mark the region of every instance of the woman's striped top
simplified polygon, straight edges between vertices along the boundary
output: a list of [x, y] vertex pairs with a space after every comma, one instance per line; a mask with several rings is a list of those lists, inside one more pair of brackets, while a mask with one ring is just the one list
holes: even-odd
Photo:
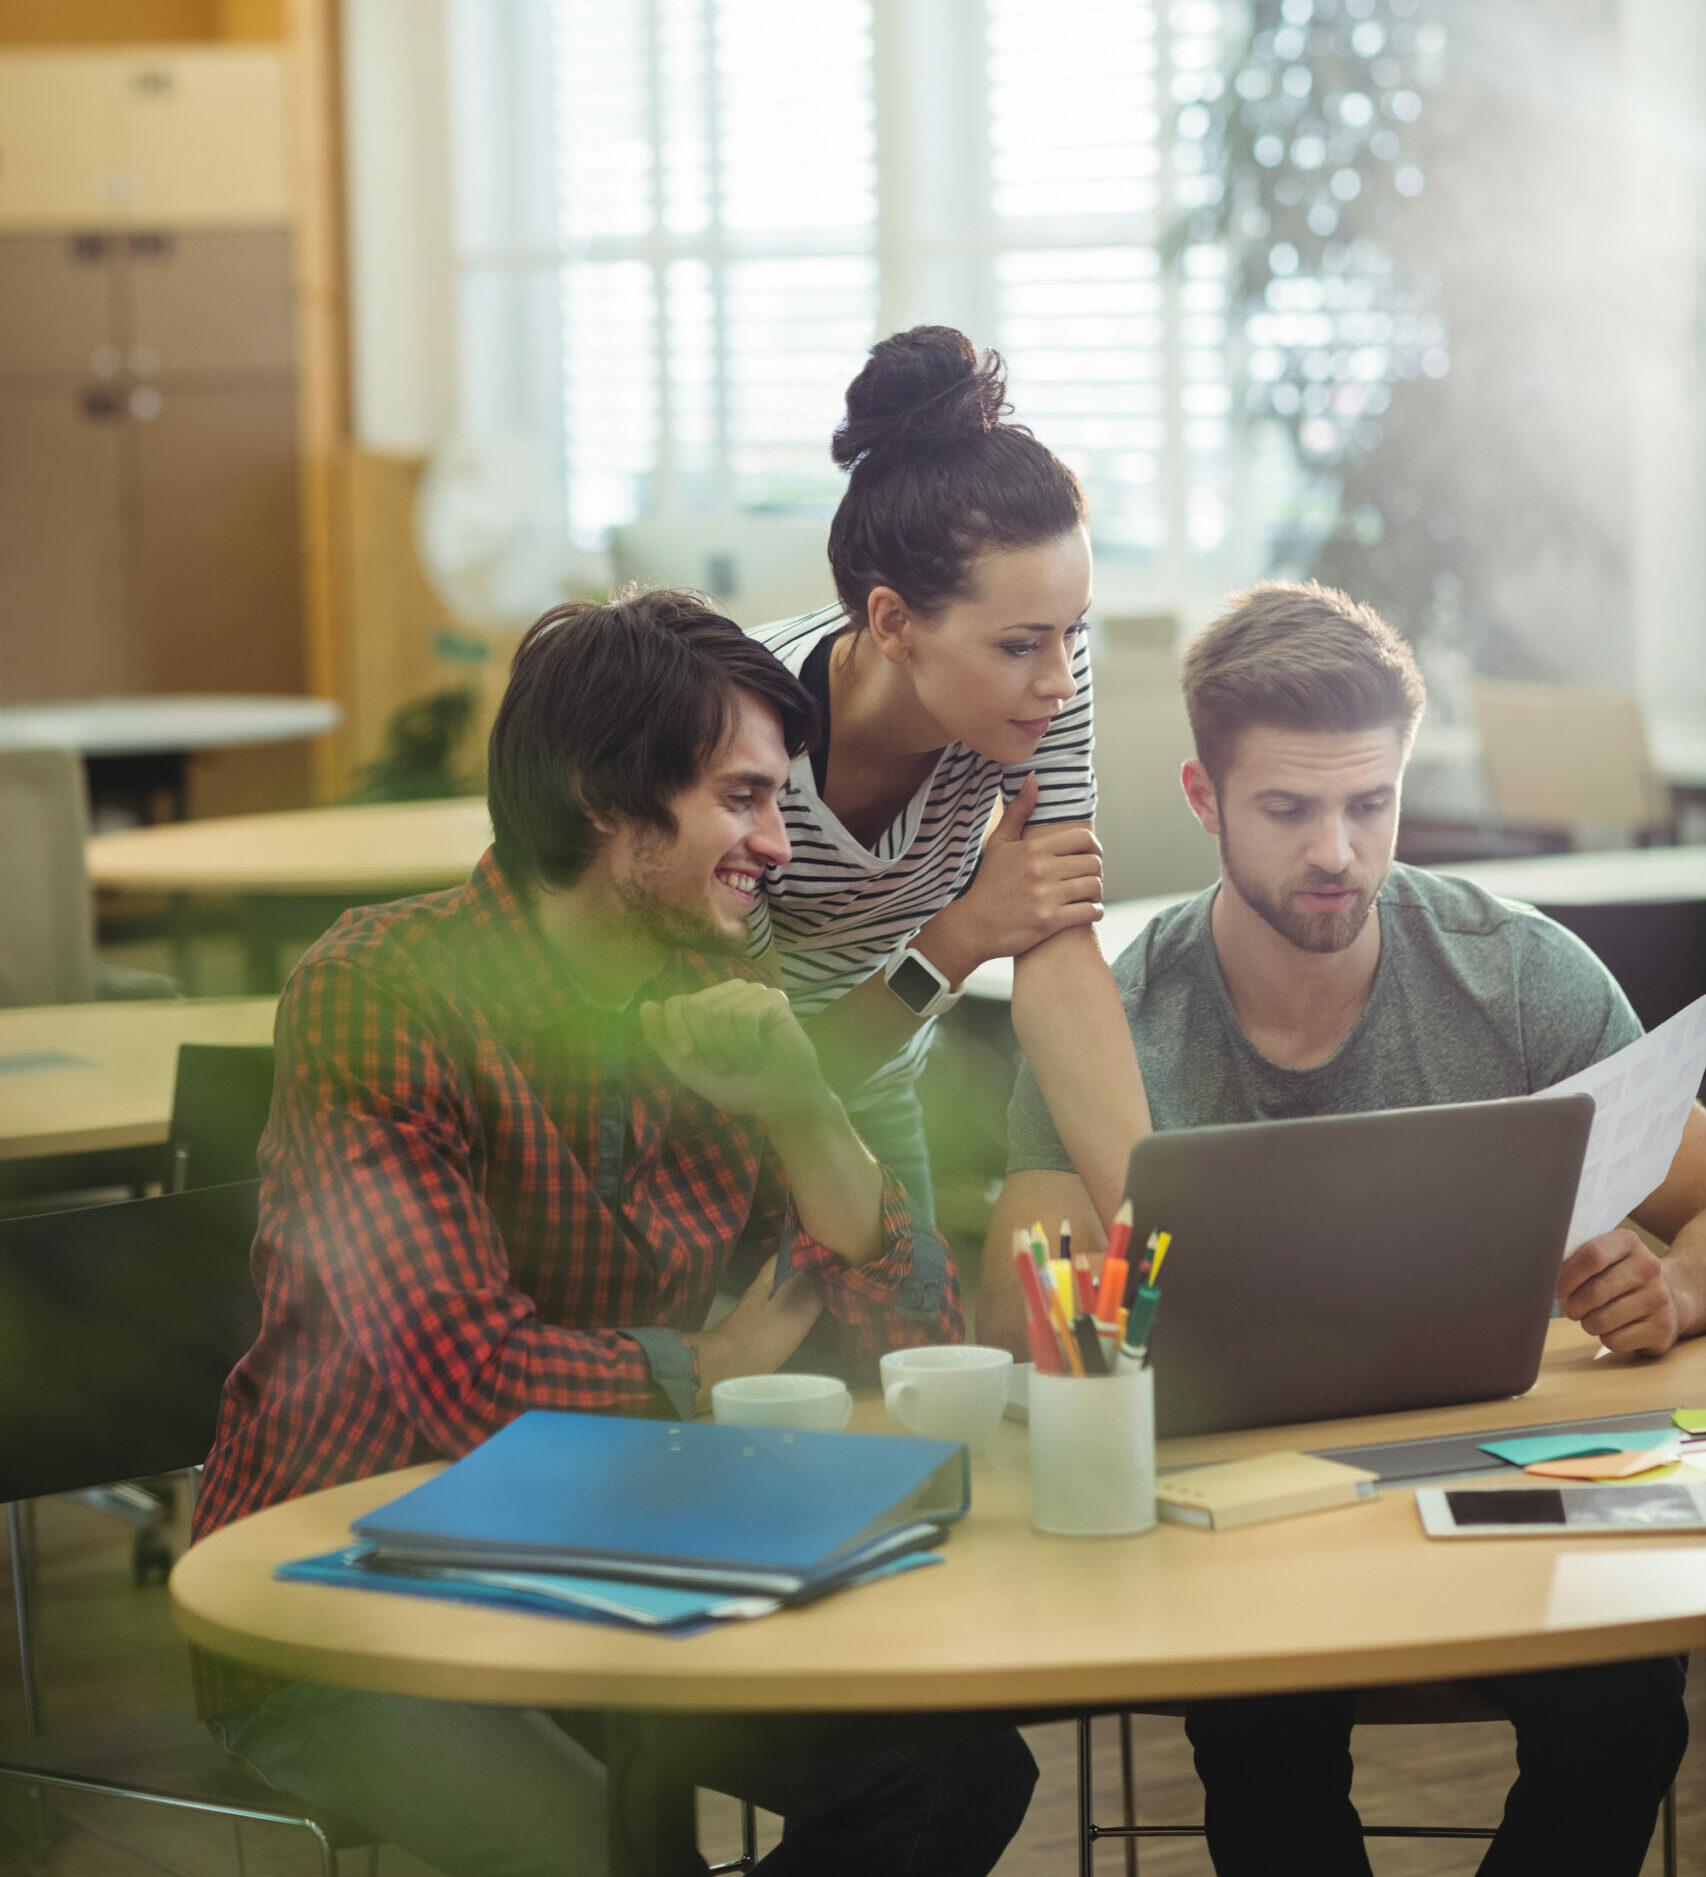
[[[766, 871], [764, 895], [751, 915], [753, 953], [776, 945], [784, 987], [798, 1015], [810, 1018], [873, 974], [938, 911], [968, 889], [996, 801], [1011, 798], [1033, 768], [1038, 775], [1039, 799], [1029, 825], [1092, 819], [1097, 799], [1092, 763], [1093, 721], [1088, 645], [1081, 634], [1072, 659], [1077, 694], [1057, 715], [1028, 765], [1004, 766], [957, 742], [945, 747], [932, 774], [870, 849], [851, 836], [818, 796], [809, 754], [795, 758], [780, 804], [793, 855], [787, 866]], [[848, 616], [838, 604], [798, 618], [751, 629], [796, 677], [816, 645], [848, 628]], [[847, 1102], [851, 1110], [867, 1109], [915, 1080], [927, 1053], [934, 1026], [930, 1021]]]

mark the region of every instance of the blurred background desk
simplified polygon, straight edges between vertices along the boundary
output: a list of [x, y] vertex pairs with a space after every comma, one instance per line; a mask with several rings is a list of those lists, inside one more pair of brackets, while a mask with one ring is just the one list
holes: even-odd
[[85, 847], [92, 886], [168, 893], [177, 906], [174, 970], [186, 987], [196, 980], [188, 939], [188, 900], [196, 896], [238, 899], [246, 988], [253, 994], [277, 989], [283, 978], [285, 944], [310, 942], [346, 908], [458, 884], [466, 879], [492, 837], [484, 798], [462, 797], [427, 802], [347, 806], [181, 823], [93, 836]]
[[105, 1002], [77, 1005], [47, 1005], [0, 1010], [0, 1198], [19, 1191], [157, 1179], [158, 1151], [167, 1140], [178, 1049], [181, 1043], [251, 1044], [271, 1042], [275, 1000], [272, 996], [229, 1000]]
[[186, 765], [198, 751], [307, 739], [335, 728], [344, 715], [340, 704], [321, 698], [260, 695], [155, 695], [82, 699], [0, 708], [0, 749], [65, 748], [79, 754], [87, 769], [92, 817], [98, 826], [102, 811], [128, 813], [149, 822], [154, 797], [163, 792], [170, 796], [173, 819], [183, 820], [188, 813]]

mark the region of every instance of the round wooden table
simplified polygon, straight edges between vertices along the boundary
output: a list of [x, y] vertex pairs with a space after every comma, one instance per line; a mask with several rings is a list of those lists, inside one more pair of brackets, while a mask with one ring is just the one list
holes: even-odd
[[289, 955], [323, 932], [345, 908], [452, 886], [466, 880], [493, 836], [484, 798], [466, 797], [410, 803], [349, 805], [167, 824], [92, 836], [85, 848], [90, 883], [101, 888], [171, 894], [174, 904], [174, 973], [187, 985], [195, 982], [188, 901], [235, 896], [247, 989], [258, 994], [279, 989]]
[[[949, 1536], [942, 1564], [803, 1607], [683, 1640], [407, 1597], [273, 1581], [275, 1564], [347, 1543], [350, 1520], [418, 1483], [427, 1468], [371, 1479], [284, 1503], [226, 1528], [187, 1552], [170, 1580], [179, 1623], [192, 1642], [270, 1671], [374, 1690], [550, 1707], [694, 1711], [872, 1711], [988, 1708], [1069, 1710], [1230, 1694], [1426, 1680], [1639, 1656], [1706, 1644], [1706, 1537], [1428, 1541], [1409, 1493], [1398, 1489], [1352, 1508], [1217, 1534], [1167, 1523], [1137, 1538], [1082, 1540], [1046, 1537], [1031, 1530], [1025, 1428], [1009, 1421], [973, 1473], [973, 1509]], [[1320, 1447], [1706, 1403], [1706, 1339], [1658, 1363], [1593, 1355], [1599, 1345], [1562, 1321], [1553, 1327], [1540, 1383], [1522, 1400], [1164, 1443], [1162, 1465], [1296, 1446]], [[862, 1401], [853, 1426], [886, 1428], [879, 1403]]]
[[341, 806], [176, 823], [91, 836], [85, 849], [92, 886], [209, 895], [343, 895], [372, 892], [378, 899], [456, 884], [466, 879], [491, 839], [491, 821], [483, 797], [468, 797], [424, 802]]
[[[368, 1690], [530, 1706], [606, 1710], [605, 1755], [624, 1764], [610, 1791], [647, 1778], [646, 1838], [636, 1839], [632, 1807], [612, 1827], [613, 1877], [640, 1877], [681, 1867], [694, 1838], [692, 1794], [675, 1783], [656, 1719], [661, 1713], [987, 1711], [1020, 1718], [1232, 1694], [1423, 1681], [1682, 1651], [1706, 1642], [1706, 1537], [1428, 1540], [1408, 1490], [1394, 1490], [1352, 1507], [1219, 1534], [1171, 1524], [1129, 1539], [1054, 1539], [1031, 1530], [1025, 1429], [1005, 1422], [988, 1457], [973, 1463], [973, 1509], [950, 1533], [942, 1564], [689, 1639], [669, 1639], [555, 1618], [273, 1580], [275, 1565], [347, 1543], [350, 1520], [406, 1491], [434, 1469], [418, 1468], [309, 1495], [234, 1523], [189, 1550], [171, 1576], [178, 1625], [202, 1647], [270, 1671]], [[1553, 1325], [1538, 1385], [1520, 1400], [1163, 1443], [1160, 1464], [1188, 1464], [1289, 1447], [1320, 1448], [1706, 1404], [1706, 1338], [1655, 1362], [1596, 1356], [1599, 1344], [1563, 1321]], [[875, 1400], [857, 1403], [854, 1429], [892, 1431]], [[1088, 1794], [1081, 1791], [1081, 1871], [1091, 1866]]]
[[67, 700], [0, 707], [0, 748], [69, 748], [84, 759], [92, 800], [146, 798], [154, 789], [170, 789], [177, 820], [186, 816], [185, 770], [188, 757], [198, 751], [310, 738], [333, 730], [343, 718], [343, 706], [331, 699], [264, 694], [166, 694]]

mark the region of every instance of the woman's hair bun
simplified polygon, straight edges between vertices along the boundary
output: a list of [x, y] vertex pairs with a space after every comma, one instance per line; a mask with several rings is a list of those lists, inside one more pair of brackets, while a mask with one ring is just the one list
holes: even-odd
[[850, 469], [871, 456], [893, 448], [946, 450], [996, 429], [1006, 409], [1005, 367], [996, 352], [987, 352], [980, 358], [970, 339], [955, 329], [939, 326], [919, 326], [880, 341], [846, 392], [846, 411], [832, 438], [831, 453], [837, 465]]

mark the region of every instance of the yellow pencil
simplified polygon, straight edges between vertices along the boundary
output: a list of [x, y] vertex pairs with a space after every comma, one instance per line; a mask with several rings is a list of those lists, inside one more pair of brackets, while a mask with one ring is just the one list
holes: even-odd
[[1070, 1304], [1072, 1279], [1070, 1263], [1056, 1259], [1049, 1262], [1047, 1298], [1066, 1357], [1073, 1374], [1082, 1377], [1085, 1373], [1081, 1354], [1071, 1328]]
[[1152, 1287], [1157, 1284], [1161, 1265], [1171, 1241], [1171, 1234], [1162, 1230], [1157, 1236], [1154, 1256], [1147, 1282]]

